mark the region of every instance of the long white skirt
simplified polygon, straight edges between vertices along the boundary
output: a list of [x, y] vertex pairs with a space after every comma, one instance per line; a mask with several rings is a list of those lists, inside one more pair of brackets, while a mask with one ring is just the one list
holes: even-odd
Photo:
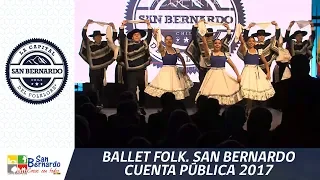
[[193, 83], [187, 75], [183, 75], [181, 71], [175, 66], [163, 66], [160, 70], [158, 74], [146, 88], [145, 93], [155, 97], [161, 97], [164, 93], [169, 92], [173, 93], [175, 96], [177, 100], [185, 99], [185, 97], [188, 97], [190, 88], [193, 86]]
[[253, 100], [264, 101], [274, 96], [275, 92], [273, 87], [270, 81], [266, 79], [266, 75], [259, 66], [253, 65], [245, 65], [241, 75], [242, 77], [240, 85], [241, 85], [241, 93], [243, 97], [249, 99]]
[[209, 98], [214, 98], [218, 100], [220, 105], [232, 105], [242, 100], [242, 97], [240, 91], [240, 86], [236, 79], [233, 78], [229, 75], [227, 73], [224, 68], [211, 68], [206, 74], [206, 75], [197, 95], [196, 100], [201, 95], [207, 96]]

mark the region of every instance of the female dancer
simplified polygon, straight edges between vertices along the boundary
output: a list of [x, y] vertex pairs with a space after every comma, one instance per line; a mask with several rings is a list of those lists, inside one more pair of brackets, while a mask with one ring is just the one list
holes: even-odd
[[[186, 72], [186, 67], [184, 59], [180, 53], [179, 49], [172, 47], [173, 42], [173, 38], [170, 34], [165, 37], [165, 47], [162, 45], [161, 40], [157, 39], [158, 43], [158, 49], [162, 57], [163, 65], [158, 74], [148, 86], [146, 87], [145, 92], [150, 95], [156, 97], [161, 97], [164, 93], [169, 92], [173, 93], [177, 100], [185, 99], [185, 97], [189, 96], [189, 90], [193, 85], [192, 81], [191, 81]], [[178, 57], [181, 61], [183, 66], [183, 73], [178, 69], [176, 65]], [[155, 38], [162, 37], [158, 35], [158, 28], [154, 32]]]
[[273, 76], [273, 82], [275, 82], [276, 83], [289, 78], [291, 77], [290, 69], [289, 68], [289, 64], [291, 57], [290, 53], [287, 49], [283, 48], [283, 40], [282, 36], [280, 36], [278, 41], [277, 42], [275, 38], [272, 38], [271, 43], [271, 48], [277, 55], [276, 62], [277, 64], [274, 69]]
[[[240, 37], [241, 44], [239, 48], [239, 53], [243, 55], [244, 59], [245, 66], [243, 70], [241, 75], [242, 79], [240, 84], [241, 86], [241, 92], [242, 96], [248, 100], [247, 109], [248, 114], [252, 106], [252, 100], [259, 101], [265, 101], [270, 98], [274, 96], [275, 92], [272, 85], [270, 81], [270, 71], [268, 63], [263, 55], [259, 55], [255, 47], [255, 41], [254, 37], [249, 37], [245, 43], [245, 41], [242, 35]], [[265, 65], [267, 74], [265, 74], [259, 66], [259, 57]]]
[[[201, 95], [207, 96], [209, 98], [214, 98], [218, 100], [220, 105], [232, 105], [242, 100], [242, 97], [240, 91], [240, 87], [239, 83], [241, 80], [241, 76], [240, 76], [236, 67], [229, 57], [226, 56], [226, 49], [222, 48], [222, 42], [218, 39], [213, 40], [213, 50], [209, 50], [205, 37], [202, 37], [203, 43], [203, 48], [207, 57], [209, 57], [210, 61], [211, 68], [207, 73], [202, 84], [198, 93], [196, 99]], [[225, 70], [225, 65], [226, 61], [232, 68], [237, 76], [237, 80], [236, 80], [229, 76]]]

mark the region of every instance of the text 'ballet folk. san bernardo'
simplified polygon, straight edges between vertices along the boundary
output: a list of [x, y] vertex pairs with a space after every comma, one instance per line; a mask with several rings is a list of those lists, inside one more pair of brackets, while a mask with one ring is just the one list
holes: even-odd
[[288, 152], [278, 151], [205, 151], [196, 151], [192, 153], [185, 151], [154, 151], [156, 152], [148, 151], [135, 151], [137, 152], [130, 151], [126, 152], [122, 151], [117, 151], [113, 152], [105, 151], [103, 154], [102, 162], [107, 163], [120, 163], [125, 164], [124, 170], [126, 175], [130, 176], [145, 175], [183, 175], [185, 174], [194, 176], [197, 175], [209, 175], [213, 176], [232, 175], [239, 175], [243, 176], [250, 175], [269, 175], [273, 168], [275, 163], [292, 163], [295, 159], [295, 153], [292, 151]]

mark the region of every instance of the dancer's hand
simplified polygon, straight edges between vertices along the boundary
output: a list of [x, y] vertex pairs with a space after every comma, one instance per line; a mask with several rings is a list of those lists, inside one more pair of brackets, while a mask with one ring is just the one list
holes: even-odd
[[253, 22], [249, 24], [248, 28], [251, 28], [255, 26], [257, 24]]
[[158, 30], [160, 29], [154, 29], [153, 31], [154, 35], [157, 35], [158, 34]]
[[223, 26], [227, 29], [229, 30], [230, 28], [228, 23], [223, 23]]
[[290, 28], [294, 25], [295, 21], [291, 21], [289, 25]]
[[241, 76], [239, 75], [238, 74], [237, 79], [238, 83], [242, 82], [241, 81]]
[[277, 26], [278, 25], [276, 21], [272, 21], [271, 24], [275, 26]]
[[269, 80], [271, 79], [270, 73], [267, 73], [266, 79]]
[[242, 34], [241, 33], [239, 39], [241, 43], [245, 43], [244, 39]]
[[115, 29], [115, 26], [113, 22], [108, 23], [109, 25], [110, 26], [114, 29]]
[[314, 25], [312, 21], [313, 20], [309, 20], [309, 23], [311, 27], [314, 27]]
[[88, 25], [93, 23], [94, 21], [92, 19], [88, 19], [86, 24]]
[[127, 20], [123, 20], [125, 21], [122, 21], [122, 26], [125, 26], [127, 24]]
[[148, 25], [150, 25], [150, 21], [147, 19], [143, 21]]

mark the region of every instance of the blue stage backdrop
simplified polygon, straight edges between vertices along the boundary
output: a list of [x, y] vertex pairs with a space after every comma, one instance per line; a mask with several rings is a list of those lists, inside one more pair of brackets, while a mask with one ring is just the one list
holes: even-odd
[[320, 33], [320, 27], [319, 29], [320, 21], [320, 0], [313, 0], [312, 3], [312, 18], [314, 25], [315, 23], [317, 37], [316, 37], [314, 46], [313, 51], [313, 58], [311, 64], [311, 74], [313, 77], [320, 76], [320, 74], [316, 73], [318, 72], [318, 58], [319, 50], [318, 52], [319, 47]]
[[318, 180], [319, 176], [320, 158], [319, 158], [320, 149], [218, 149], [203, 149], [199, 150], [193, 149], [141, 149], [137, 150], [121, 149], [75, 149], [65, 180], [70, 180], [134, 180], [162, 180], [165, 178], [172, 180], [199, 180], [201, 179], [216, 180], [224, 179], [245, 180]]

